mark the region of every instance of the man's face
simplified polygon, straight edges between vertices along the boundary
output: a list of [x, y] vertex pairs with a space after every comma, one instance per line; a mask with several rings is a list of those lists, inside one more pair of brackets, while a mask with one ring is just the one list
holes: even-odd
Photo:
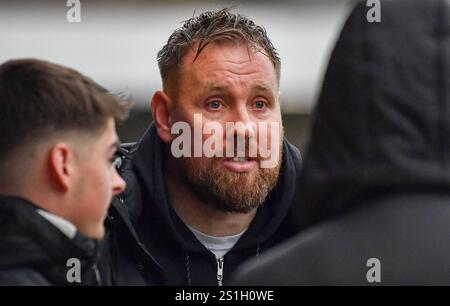
[[[279, 124], [279, 135], [271, 135], [271, 130], [266, 131], [269, 145], [271, 138], [282, 139], [281, 116], [279, 100], [278, 82], [273, 62], [262, 53], [251, 50], [246, 45], [227, 42], [215, 42], [209, 44], [194, 62], [195, 54], [191, 51], [186, 55], [180, 68], [178, 87], [173, 97], [174, 105], [170, 112], [170, 124], [180, 121], [186, 122], [194, 129], [194, 114], [202, 114], [202, 128], [209, 122], [219, 123], [226, 132], [226, 124], [240, 122], [244, 124], [253, 123], [255, 128], [243, 133], [223, 134], [223, 157], [184, 157], [174, 160], [185, 182], [204, 202], [214, 206], [221, 211], [239, 213], [246, 213], [260, 205], [275, 186], [279, 175], [282, 141], [276, 141], [276, 149], [280, 150], [274, 168], [260, 168], [261, 157], [249, 158], [248, 146], [250, 134], [257, 143], [262, 140], [258, 136], [258, 122]], [[235, 142], [230, 151], [236, 152], [236, 141], [245, 139], [247, 146], [244, 159], [237, 160], [228, 157], [225, 152], [233, 137]], [[213, 134], [202, 134], [202, 145]], [[192, 145], [200, 145], [193, 138]]]
[[75, 167], [74, 187], [72, 191], [73, 197], [72, 211], [70, 215], [70, 221], [76, 226], [79, 231], [92, 238], [101, 239], [104, 234], [104, 221], [113, 195], [121, 193], [125, 187], [125, 183], [118, 174], [115, 168], [112, 164], [112, 160], [117, 149], [118, 143], [118, 138], [116, 134], [114, 121], [111, 118], [107, 123], [106, 127], [102, 133], [98, 137], [91, 136], [87, 142], [81, 143], [79, 141], [75, 143], [81, 147], [75, 150], [75, 158], [74, 169]]

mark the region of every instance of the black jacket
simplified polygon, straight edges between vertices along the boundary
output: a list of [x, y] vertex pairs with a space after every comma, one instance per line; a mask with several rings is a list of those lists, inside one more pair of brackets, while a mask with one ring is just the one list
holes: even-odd
[[450, 285], [450, 124], [450, 8], [448, 0], [398, 0], [394, 1], [381, 1], [381, 23], [368, 23], [366, 19], [368, 8], [365, 0], [359, 3], [345, 25], [331, 58], [318, 105], [309, 148], [302, 169], [299, 200], [303, 203], [297, 215], [303, 224], [315, 225], [259, 260], [246, 265], [236, 276], [236, 284], [268, 285], [347, 284], [367, 285], [375, 266], [368, 260], [375, 257], [380, 263], [381, 284], [428, 284]]
[[[101, 270], [105, 278], [115, 285], [217, 285], [217, 263], [214, 255], [202, 245], [176, 214], [168, 203], [164, 172], [163, 144], [157, 134], [153, 123], [140, 142], [125, 155], [120, 166], [120, 173], [127, 183], [127, 188], [121, 196], [113, 199], [107, 224], [107, 233], [102, 253]], [[224, 284], [228, 283], [228, 276], [242, 261], [255, 256], [292, 234], [287, 217], [293, 198], [300, 165], [300, 156], [297, 149], [285, 141], [281, 174], [278, 184], [265, 203], [258, 210], [257, 214], [250, 227], [232, 249], [224, 257]]]
[[[36, 212], [37, 207], [28, 201], [20, 198], [7, 196], [0, 196], [0, 286], [10, 285], [19, 286], [78, 285], [100, 285], [99, 273], [95, 266], [97, 258], [97, 242], [77, 232], [73, 240], [69, 238], [57, 228]], [[79, 259], [81, 282], [68, 283], [67, 274], [73, 265], [67, 266], [67, 261], [71, 258]]]

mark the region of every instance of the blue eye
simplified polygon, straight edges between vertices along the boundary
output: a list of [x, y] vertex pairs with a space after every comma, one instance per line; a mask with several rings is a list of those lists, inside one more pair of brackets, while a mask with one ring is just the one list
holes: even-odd
[[255, 107], [258, 109], [263, 109], [266, 105], [266, 103], [265, 102], [260, 100], [261, 101], [256, 101], [255, 103]]
[[221, 102], [217, 100], [212, 100], [214, 101], [209, 102], [208, 106], [212, 109], [219, 109], [222, 105], [222, 103]]

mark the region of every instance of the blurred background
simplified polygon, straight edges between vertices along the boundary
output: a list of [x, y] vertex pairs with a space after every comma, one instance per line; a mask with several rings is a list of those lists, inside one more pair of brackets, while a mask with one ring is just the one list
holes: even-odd
[[233, 7], [233, 11], [247, 16], [266, 28], [269, 36], [280, 54], [282, 62], [281, 81], [283, 119], [287, 137], [302, 150], [306, 146], [312, 111], [321, 87], [321, 83], [331, 50], [345, 19], [351, 8], [351, 0], [294, 0], [212, 1], [189, 0], [151, 1], [129, 1], [81, 0], [80, 22], [69, 23], [66, 16], [71, 7], [66, 0], [52, 1], [6, 1], [0, 0], [0, 62], [15, 58], [31, 57], [47, 60], [71, 67], [90, 77], [114, 93], [124, 94], [135, 102], [131, 117], [117, 129], [122, 142], [138, 141], [151, 121], [149, 102], [154, 91], [162, 87], [156, 60], [156, 55], [173, 30], [181, 26], [184, 20], [207, 10]]

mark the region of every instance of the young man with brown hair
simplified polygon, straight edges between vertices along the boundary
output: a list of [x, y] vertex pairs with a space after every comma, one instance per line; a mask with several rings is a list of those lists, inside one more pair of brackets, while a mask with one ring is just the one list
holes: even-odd
[[[119, 144], [115, 129], [115, 121], [124, 119], [129, 109], [129, 103], [123, 103], [92, 80], [71, 69], [43, 61], [29, 59], [8, 61], [0, 66], [0, 267], [0, 285], [69, 285], [71, 281], [88, 285], [92, 276], [97, 276], [94, 283], [100, 283], [95, 265], [97, 250], [97, 241], [104, 236], [104, 221], [112, 196], [124, 191], [125, 183], [119, 176], [112, 164], [112, 160]], [[70, 258], [80, 264], [79, 279], [67, 279]]]

